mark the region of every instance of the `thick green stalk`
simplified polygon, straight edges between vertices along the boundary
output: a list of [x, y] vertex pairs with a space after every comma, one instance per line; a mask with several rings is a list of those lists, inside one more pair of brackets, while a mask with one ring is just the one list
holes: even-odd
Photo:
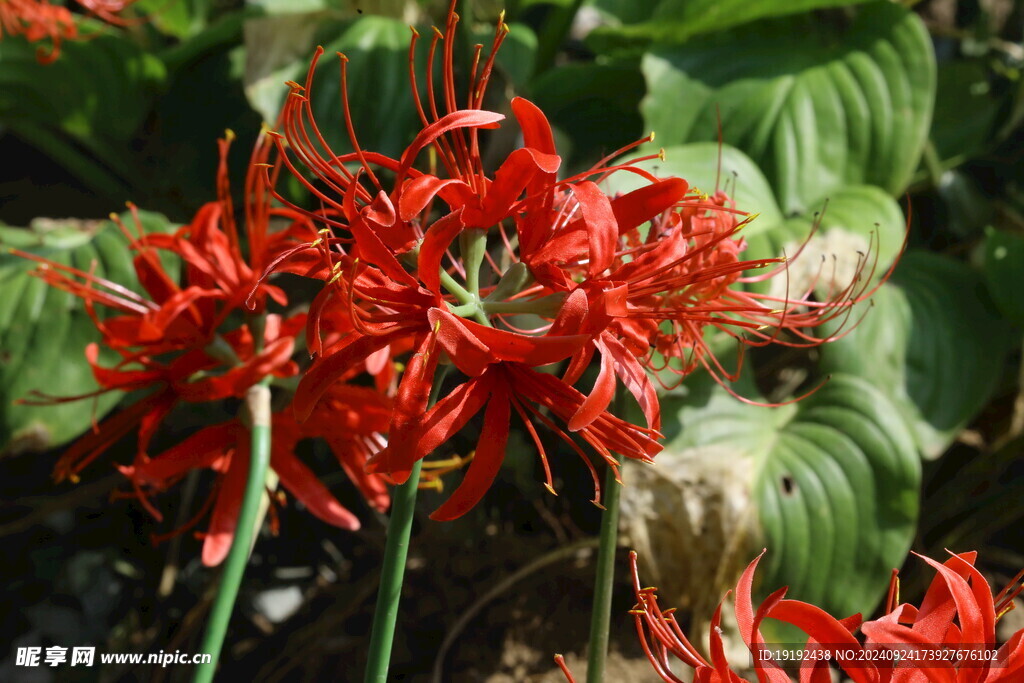
[[[414, 514], [422, 461], [417, 461], [413, 467], [408, 480], [394, 489], [391, 514], [387, 528], [385, 549], [370, 641], [367, 667], [364, 680], [368, 683], [386, 683], [393, 642]], [[436, 402], [447, 371], [447, 367], [439, 370], [435, 377], [428, 405], [432, 406]]]
[[262, 382], [250, 388], [245, 398], [251, 425], [250, 463], [246, 486], [231, 548], [227, 557], [200, 651], [211, 656], [210, 663], [200, 665], [195, 678], [195, 683], [210, 683], [213, 679], [217, 664], [241, 582], [249, 557], [255, 532], [255, 528], [270, 462], [271, 442], [270, 391], [266, 383]]
[[[591, 617], [588, 658], [587, 683], [603, 683], [609, 642], [611, 605], [614, 588], [614, 574], [620, 503], [621, 484], [616, 478], [615, 470], [611, 467], [607, 467], [604, 479], [604, 510], [602, 515], [595, 581], [595, 591]], [[613, 413], [620, 416], [622, 412], [621, 388], [616, 394]]]

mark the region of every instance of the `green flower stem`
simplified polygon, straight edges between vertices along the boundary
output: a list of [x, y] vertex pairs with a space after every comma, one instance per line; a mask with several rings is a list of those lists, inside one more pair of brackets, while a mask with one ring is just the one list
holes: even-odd
[[479, 299], [479, 276], [481, 267], [486, 254], [486, 231], [481, 229], [470, 229], [462, 232], [460, 236], [462, 251], [462, 258], [466, 273], [466, 289]]
[[246, 400], [251, 426], [250, 463], [246, 486], [232, 544], [226, 560], [217, 593], [210, 614], [200, 652], [211, 655], [211, 662], [199, 666], [195, 679], [195, 683], [210, 683], [213, 679], [217, 664], [246, 565], [248, 561], [256, 531], [256, 524], [269, 468], [271, 445], [270, 390], [265, 381], [249, 389]]
[[[367, 668], [364, 680], [368, 683], [385, 683], [387, 679], [402, 588], [422, 464], [422, 459], [414, 464], [408, 480], [394, 489], [391, 514], [387, 528], [385, 549], [371, 635]], [[428, 403], [430, 407], [437, 401], [447, 370], [446, 366], [436, 374]]]
[[[590, 628], [587, 677], [587, 683], [603, 683], [609, 642], [611, 605], [614, 588], [614, 573], [617, 544], [620, 498], [622, 484], [616, 479], [615, 470], [611, 467], [607, 467], [604, 479], [604, 510], [602, 515], [596, 568], [595, 589]], [[616, 393], [613, 412], [618, 416], [622, 413], [622, 392], [620, 388]]]
[[460, 285], [452, 276], [443, 269], [440, 270], [440, 282], [443, 287], [459, 301], [459, 303], [464, 305], [477, 303], [477, 298]]

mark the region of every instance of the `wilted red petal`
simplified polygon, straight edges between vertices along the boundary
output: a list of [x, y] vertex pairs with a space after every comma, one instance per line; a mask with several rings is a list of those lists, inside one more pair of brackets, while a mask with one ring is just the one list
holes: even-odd
[[271, 342], [262, 352], [241, 365], [233, 368], [220, 375], [175, 385], [175, 390], [183, 400], [193, 402], [202, 402], [218, 400], [231, 397], [243, 397], [250, 387], [289, 363], [294, 350], [294, 338], [284, 337]]
[[442, 135], [453, 130], [465, 128], [481, 128], [490, 129], [498, 127], [498, 122], [504, 119], [504, 115], [484, 110], [458, 110], [444, 116], [432, 124], [422, 129], [403, 153], [400, 162], [400, 166], [397, 173], [397, 182], [401, 183], [421, 150], [431, 144]]
[[161, 489], [165, 488], [176, 479], [193, 469], [209, 468], [217, 458], [222, 457], [225, 452], [237, 444], [242, 430], [241, 426], [235, 422], [229, 422], [206, 427], [195, 433], [147, 461], [138, 461], [130, 467], [121, 471], [139, 483]]
[[399, 203], [399, 213], [403, 221], [410, 221], [419, 215], [436, 195], [444, 189], [451, 186], [460, 186], [466, 190], [465, 198], [475, 196], [462, 179], [444, 179], [431, 175], [424, 174], [407, 182], [402, 188]]
[[547, 365], [568, 358], [581, 348], [589, 341], [589, 336], [580, 334], [561, 336], [547, 335], [535, 336], [513, 333], [482, 325], [454, 315], [441, 309], [431, 309], [430, 314], [431, 324], [441, 321], [442, 327], [438, 334], [454, 363], [466, 372], [460, 363], [467, 363], [461, 356], [462, 350], [472, 345], [481, 356], [466, 365], [474, 370], [481, 361], [489, 357], [489, 362], [504, 361], [522, 363], [531, 367]]
[[538, 173], [553, 174], [559, 169], [561, 158], [555, 155], [542, 153], [529, 147], [524, 147], [513, 151], [495, 174], [494, 180], [488, 188], [481, 209], [481, 215], [474, 217], [478, 227], [487, 228], [508, 216], [514, 203]]

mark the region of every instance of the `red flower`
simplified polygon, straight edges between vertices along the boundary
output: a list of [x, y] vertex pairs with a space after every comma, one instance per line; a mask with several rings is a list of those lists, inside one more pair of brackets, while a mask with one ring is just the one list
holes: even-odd
[[[22, 35], [30, 42], [50, 40], [50, 49], [38, 48], [37, 58], [40, 63], [46, 64], [51, 63], [59, 57], [61, 44], [64, 39], [77, 39], [79, 35], [72, 13], [64, 6], [50, 4], [49, 0], [0, 0], [0, 40], [6, 35]], [[138, 0], [77, 0], [79, 4], [91, 14], [112, 24], [125, 25], [130, 23], [116, 14]]]
[[[389, 499], [382, 478], [364, 473], [366, 460], [382, 446], [380, 431], [387, 427], [391, 407], [383, 396], [371, 389], [338, 385], [325, 400], [322, 419], [304, 424], [297, 423], [286, 411], [272, 415], [271, 467], [280, 479], [281, 484], [315, 516], [326, 522], [345, 529], [356, 530], [360, 527], [359, 519], [339, 503], [316, 477], [294, 454], [295, 447], [302, 439], [324, 437], [344, 469], [374, 507], [382, 511], [388, 507]], [[133, 465], [119, 469], [130, 479], [139, 499], [158, 521], [163, 517], [149, 500], [150, 492], [164, 491], [194, 469], [210, 469], [218, 474], [218, 481], [207, 502], [196, 516], [182, 527], [156, 539], [161, 540], [183, 532], [196, 525], [209, 512], [209, 530], [205, 532], [202, 556], [204, 564], [213, 567], [222, 561], [231, 547], [249, 468], [249, 429], [239, 419], [207, 427], [153, 458], [140, 454]]]
[[[768, 596], [755, 611], [751, 601], [753, 578], [760, 556], [747, 567], [736, 586], [735, 614], [741, 635], [751, 653], [755, 675], [760, 683], [790, 683], [790, 676], [766, 656], [776, 648], [765, 644], [759, 625], [767, 617], [797, 626], [810, 637], [802, 652], [821, 652], [821, 657], [805, 657], [799, 661], [801, 683], [830, 683], [829, 660], [838, 664], [849, 678], [858, 683], [1006, 683], [1019, 680], [1024, 670], [1024, 630], [1019, 631], [996, 650], [995, 622], [1013, 607], [1013, 599], [1022, 592], [1022, 571], [994, 598], [985, 580], [974, 566], [976, 552], [954, 555], [943, 564], [921, 557], [938, 572], [919, 608], [898, 602], [898, 580], [894, 570], [885, 616], [862, 624], [860, 614], [839, 621], [813, 605], [784, 598], [787, 589], [781, 589]], [[747, 683], [732, 670], [725, 658], [720, 625], [721, 604], [711, 620], [709, 662], [686, 637], [672, 612], [659, 607], [654, 588], [641, 588], [635, 554], [630, 555], [637, 604], [632, 611], [641, 644], [658, 677], [669, 683], [680, 683], [684, 680], [674, 673], [671, 656], [694, 670], [694, 683]], [[555, 660], [570, 683], [575, 680], [559, 654]], [[859, 626], [866, 637], [863, 644], [853, 635]]]
[[[849, 313], [852, 304], [870, 293], [866, 276], [819, 303], [808, 294], [792, 301], [738, 291], [744, 272], [776, 263], [779, 259], [741, 261], [738, 214], [724, 195], [699, 196], [680, 178], [659, 179], [632, 163], [612, 164], [612, 160], [650, 137], [618, 151], [582, 174], [558, 180], [560, 161], [549, 122], [535, 105], [518, 97], [509, 105], [522, 133], [523, 145], [489, 174], [480, 153], [480, 129], [496, 128], [505, 116], [483, 109], [485, 88], [507, 28], [500, 19], [489, 55], [475, 54], [465, 109], [456, 96], [452, 64], [457, 17], [452, 0], [444, 31], [435, 31], [427, 58], [429, 72], [443, 41], [441, 92], [436, 95], [430, 78], [423, 98], [415, 80], [415, 31], [409, 53], [411, 89], [423, 127], [398, 160], [360, 148], [348, 108], [346, 57], [341, 56], [342, 104], [353, 153], [338, 155], [328, 146], [312, 115], [313, 75], [323, 50], [317, 50], [303, 85], [293, 83], [276, 139], [283, 162], [322, 207], [316, 211], [293, 208], [325, 228], [317, 239], [283, 254], [266, 272], [283, 267], [327, 282], [310, 309], [306, 341], [316, 360], [301, 381], [294, 403], [298, 418], [305, 419], [332, 384], [380, 357], [416, 350], [398, 385], [388, 447], [372, 461], [374, 469], [404, 482], [412, 466], [483, 410], [485, 423], [476, 457], [459, 491], [435, 515], [447, 519], [463, 513], [483, 496], [503, 459], [512, 408], [525, 420], [547, 473], [547, 458], [533, 427], [536, 420], [552, 428], [579, 452], [577, 444], [557, 422], [589, 444], [613, 467], [619, 463], [609, 451], [648, 462], [659, 450], [660, 408], [647, 370], [661, 360], [682, 376], [703, 365], [720, 380], [735, 375], [721, 367], [702, 338], [708, 325], [728, 332], [749, 346], [777, 341], [793, 344], [822, 343], [806, 330]], [[439, 363], [452, 363], [469, 378], [427, 414], [428, 395]], [[607, 411], [618, 382], [633, 394], [646, 417], [646, 429], [617, 420]], [[608, 197], [597, 183], [616, 171], [637, 174], [646, 184], [622, 196]], [[597, 353], [600, 357], [600, 374], [589, 396], [572, 389]], [[560, 379], [531, 369], [569, 361]], [[520, 329], [522, 315], [532, 316], [531, 329]], [[613, 423], [622, 438], [607, 438]]]
[[[868, 647], [899, 650], [902, 659], [882, 671], [881, 680], [897, 682], [924, 681], [940, 681], [952, 683], [989, 683], [1019, 681], [1024, 674], [1024, 629], [1013, 634], [1005, 644], [997, 648], [995, 628], [997, 620], [1014, 607], [1013, 599], [1023, 591], [1024, 570], [994, 597], [986, 580], [974, 566], [977, 552], [954, 554], [942, 564], [926, 557], [918, 556], [938, 572], [919, 606], [899, 603], [897, 573], [893, 573], [885, 616], [862, 625]], [[935, 657], [944, 650], [953, 657]], [[880, 660], [893, 662], [895, 658], [889, 657]], [[908, 661], [922, 663], [908, 666]]]
[[61, 42], [65, 39], [74, 39], [79, 35], [71, 13], [65, 7], [52, 5], [46, 0], [0, 0], [0, 40], [6, 35], [23, 35], [30, 43], [49, 39], [51, 47], [48, 51], [41, 47], [37, 51], [37, 58], [40, 63], [51, 63], [59, 57]]
[[[165, 489], [193, 469], [211, 469], [219, 474], [216, 490], [196, 517], [173, 535], [194, 525], [213, 509], [202, 557], [208, 565], [220, 562], [230, 545], [249, 463], [248, 429], [238, 420], [208, 427], [153, 458], [148, 449], [158, 426], [180, 401], [196, 403], [245, 397], [250, 388], [268, 377], [287, 378], [298, 373], [293, 357], [295, 340], [306, 324], [305, 313], [285, 317], [266, 313], [268, 297], [281, 305], [288, 304], [283, 291], [259, 278], [266, 265], [304, 239], [316, 234], [305, 219], [291, 210], [271, 205], [267, 187], [277, 172], [267, 162], [273, 147], [260, 140], [255, 147], [245, 185], [244, 242], [235, 221], [226, 164], [231, 135], [220, 142], [221, 161], [217, 176], [218, 201], [203, 205], [192, 222], [172, 234], [146, 234], [134, 208], [136, 235], [118, 222], [135, 254], [135, 271], [148, 297], [90, 273], [25, 253], [18, 253], [41, 264], [34, 274], [50, 284], [82, 298], [103, 338], [103, 345], [122, 357], [112, 368], [99, 365], [99, 345], [90, 345], [85, 352], [99, 388], [88, 397], [108, 391], [152, 391], [149, 395], [100, 423], [70, 446], [57, 463], [56, 478], [72, 478], [117, 440], [138, 428], [138, 448], [132, 465], [120, 469], [128, 476], [140, 501], [158, 520], [162, 516], [149, 500], [150, 492]], [[356, 517], [337, 503], [293, 453], [300, 439], [319, 437], [326, 439], [342, 466], [375, 508], [386, 509], [388, 498], [383, 477], [366, 474], [365, 461], [385, 445], [381, 435], [391, 416], [390, 400], [370, 389], [335, 385], [318, 408], [318, 419], [299, 425], [290, 412], [273, 415], [271, 465], [285, 486], [319, 518], [350, 530], [359, 527]], [[165, 269], [163, 255], [176, 257], [182, 265], [183, 287]], [[37, 393], [36, 402], [78, 400], [87, 397], [52, 397]], [[288, 228], [270, 233], [271, 219], [287, 220]], [[104, 319], [95, 314], [97, 304], [117, 313]], [[235, 322], [242, 312], [246, 317], [242, 325]]]

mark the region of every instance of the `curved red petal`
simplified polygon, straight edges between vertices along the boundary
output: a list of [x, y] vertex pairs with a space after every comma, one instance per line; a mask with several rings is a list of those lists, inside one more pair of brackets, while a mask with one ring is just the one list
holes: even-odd
[[479, 438], [475, 455], [460, 485], [446, 501], [429, 517], [434, 520], [446, 521], [458, 518], [475, 506], [490, 487], [498, 472], [504, 459], [509, 434], [511, 413], [508, 391], [500, 384], [496, 383], [485, 412], [483, 427]]

